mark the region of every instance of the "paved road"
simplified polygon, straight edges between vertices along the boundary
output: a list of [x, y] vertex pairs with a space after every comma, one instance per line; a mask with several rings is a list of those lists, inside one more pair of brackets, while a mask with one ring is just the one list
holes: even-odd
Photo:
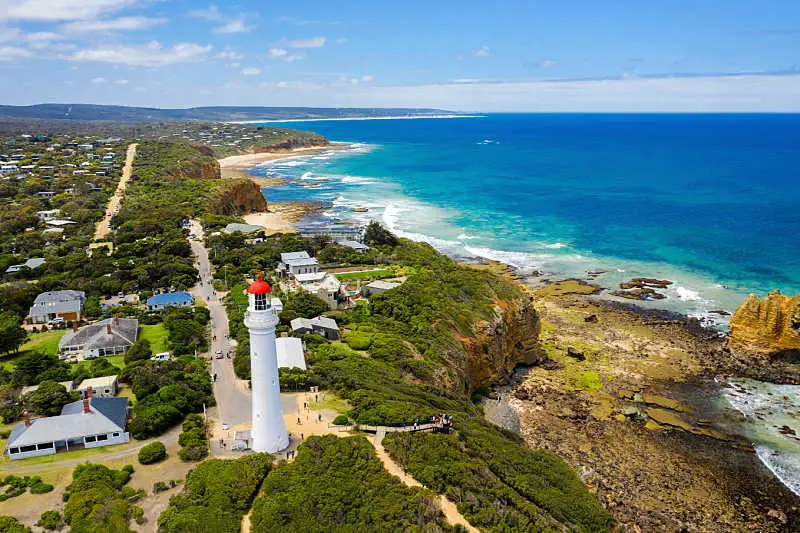
[[137, 144], [133, 143], [128, 146], [126, 157], [126, 161], [122, 171], [122, 175], [116, 191], [110, 200], [106, 209], [106, 213], [101, 221], [97, 224], [94, 236], [94, 240], [99, 240], [107, 236], [110, 232], [109, 224], [114, 214], [114, 210], [119, 207], [132, 173], [132, 169], [133, 161], [135, 157]]
[[230, 358], [217, 359], [215, 353], [220, 350], [225, 354], [230, 350], [234, 352], [227, 339], [228, 329], [228, 318], [222, 299], [224, 292], [215, 295], [211, 286], [212, 268], [207, 250], [202, 240], [204, 230], [199, 222], [193, 219], [190, 223], [190, 233], [197, 235], [199, 239], [191, 241], [191, 248], [197, 260], [202, 285], [198, 284], [191, 291], [194, 296], [205, 301], [210, 311], [212, 327], [212, 339], [210, 351], [212, 364], [212, 375], [216, 374], [217, 378], [214, 384], [214, 392], [217, 404], [218, 421], [232, 426], [250, 423], [250, 394], [245, 382], [236, 378]]

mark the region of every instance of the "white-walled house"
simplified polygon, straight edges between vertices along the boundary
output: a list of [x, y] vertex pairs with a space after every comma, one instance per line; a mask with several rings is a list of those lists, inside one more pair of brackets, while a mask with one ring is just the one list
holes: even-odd
[[63, 451], [97, 447], [130, 442], [129, 433], [125, 431], [127, 419], [127, 398], [86, 398], [66, 405], [59, 416], [30, 419], [26, 412], [25, 421], [14, 427], [7, 442], [5, 452], [11, 460], [53, 454]]

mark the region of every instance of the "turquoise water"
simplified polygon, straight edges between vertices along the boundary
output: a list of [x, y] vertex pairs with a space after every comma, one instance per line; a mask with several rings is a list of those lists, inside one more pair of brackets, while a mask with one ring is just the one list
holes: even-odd
[[[674, 280], [665, 300], [645, 304], [721, 321], [708, 311], [736, 309], [748, 292], [764, 293], [777, 287], [787, 294], [800, 291], [800, 115], [489, 115], [484, 118], [356, 121], [317, 121], [290, 125], [322, 133], [332, 140], [362, 143], [356, 150], [298, 158], [260, 166], [252, 173], [286, 177], [290, 184], [263, 190], [269, 201], [318, 200], [330, 205], [325, 214], [332, 221], [380, 220], [400, 235], [428, 242], [449, 255], [498, 259], [528, 272], [536, 270], [547, 276], [586, 276], [587, 271], [607, 270], [595, 281], [610, 289], [635, 276], [650, 276]], [[368, 213], [353, 213], [353, 207], [368, 207]]]

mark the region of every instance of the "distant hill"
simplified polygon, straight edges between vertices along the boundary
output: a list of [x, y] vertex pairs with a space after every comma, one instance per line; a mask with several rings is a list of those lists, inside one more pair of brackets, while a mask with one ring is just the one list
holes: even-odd
[[316, 108], [294, 107], [250, 107], [228, 106], [198, 107], [183, 109], [168, 109], [86, 104], [39, 104], [30, 106], [12, 106], [0, 105], [0, 118], [59, 120], [97, 121], [154, 122], [177, 121], [226, 121], [312, 119], [443, 115], [457, 115], [458, 113], [436, 109], [414, 108]]

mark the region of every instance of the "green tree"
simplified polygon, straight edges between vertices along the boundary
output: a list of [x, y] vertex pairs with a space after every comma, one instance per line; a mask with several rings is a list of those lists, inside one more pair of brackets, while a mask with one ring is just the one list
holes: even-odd
[[64, 385], [53, 381], [43, 381], [34, 392], [29, 395], [25, 402], [29, 410], [37, 414], [45, 416], [55, 416], [60, 414], [63, 406], [75, 400], [73, 396], [68, 393]]
[[141, 448], [138, 454], [138, 460], [143, 465], [149, 465], [160, 461], [166, 458], [167, 454], [165, 445], [161, 441], [156, 441]]
[[124, 356], [124, 361], [126, 365], [134, 361], [143, 360], [147, 360], [151, 358], [153, 354], [149, 340], [145, 339], [140, 339], [131, 346]]
[[31, 529], [23, 524], [18, 522], [16, 518], [9, 516], [0, 516], [0, 531], [7, 533], [31, 533]]
[[398, 243], [397, 237], [390, 232], [377, 222], [373, 221], [366, 227], [364, 240], [366, 244], [374, 246], [377, 245], [381, 245], [396, 246]]
[[84, 311], [86, 316], [94, 318], [99, 317], [101, 313], [101, 308], [99, 298], [96, 294], [88, 297], [85, 303], [84, 307]]
[[44, 511], [41, 516], [36, 525], [47, 530], [61, 530], [66, 524], [60, 512], [55, 510]]
[[0, 314], [0, 352], [7, 354], [13, 352], [17, 352], [19, 348], [24, 342], [27, 336], [27, 332], [21, 327], [21, 318], [11, 311], [5, 311]]
[[[36, 384], [48, 377], [51, 381], [62, 381], [68, 379], [69, 373], [69, 369], [66, 364], [59, 360], [57, 356], [53, 354], [48, 354], [41, 352], [30, 352], [23, 355], [16, 360], [14, 374], [19, 381], [26, 385], [31, 385]], [[67, 377], [62, 377], [65, 370]]]
[[312, 318], [321, 314], [329, 310], [328, 304], [315, 295], [302, 290], [294, 293], [288, 298], [280, 315], [281, 321], [286, 324], [297, 317]]

